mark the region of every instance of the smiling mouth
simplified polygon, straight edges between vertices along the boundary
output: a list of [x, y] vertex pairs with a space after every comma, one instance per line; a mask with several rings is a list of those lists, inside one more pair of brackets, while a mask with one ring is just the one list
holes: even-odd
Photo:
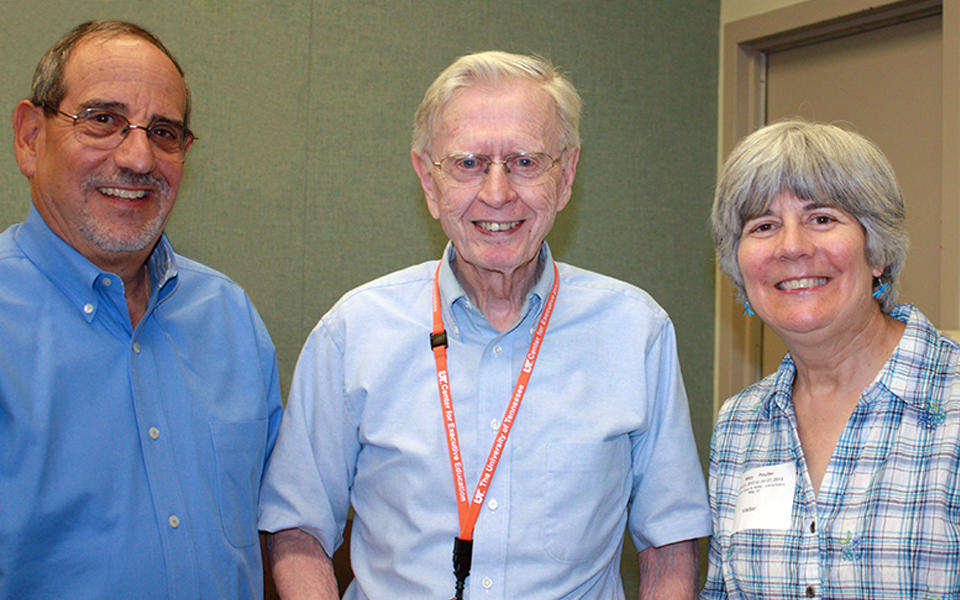
[[812, 288], [824, 285], [828, 282], [828, 278], [822, 277], [820, 278], [806, 278], [786, 280], [776, 284], [775, 288], [786, 291]]
[[520, 226], [524, 221], [520, 220], [518, 221], [504, 222], [482, 221], [473, 221], [474, 225], [484, 231], [493, 232], [497, 232], [508, 231]]
[[125, 200], [137, 200], [142, 199], [149, 195], [150, 191], [148, 190], [133, 190], [121, 188], [109, 187], [99, 187], [97, 189], [101, 194], [112, 197]]

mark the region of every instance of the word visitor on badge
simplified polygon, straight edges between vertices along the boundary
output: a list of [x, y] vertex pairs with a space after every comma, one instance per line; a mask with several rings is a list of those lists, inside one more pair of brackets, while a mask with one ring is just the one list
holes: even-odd
[[733, 533], [749, 529], [788, 530], [791, 525], [792, 508], [797, 476], [795, 463], [791, 461], [781, 464], [750, 469], [745, 472], [738, 494], [733, 526]]

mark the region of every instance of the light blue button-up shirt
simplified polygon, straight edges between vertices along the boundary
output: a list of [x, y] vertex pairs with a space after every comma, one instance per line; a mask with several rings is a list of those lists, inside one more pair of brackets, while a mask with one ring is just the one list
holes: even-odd
[[[702, 472], [697, 458], [670, 319], [644, 291], [619, 281], [560, 263], [560, 282], [556, 306], [526, 393], [475, 527], [472, 567], [466, 599], [623, 599], [619, 567], [625, 525], [638, 549], [709, 535], [711, 527]], [[345, 598], [449, 598], [453, 593], [452, 546], [459, 529], [453, 479], [443, 429], [434, 360], [430, 347], [433, 260], [379, 279], [346, 294], [312, 331], [300, 357], [280, 435], [261, 493], [260, 527], [270, 531], [299, 527], [314, 535], [330, 555], [339, 544], [350, 504], [355, 510], [351, 547], [355, 579]], [[440, 272], [443, 317], [449, 341], [448, 360], [453, 402], [469, 492], [473, 491], [499, 425], [554, 278], [551, 253], [545, 243], [541, 255], [543, 274], [528, 296], [519, 322], [505, 334], [494, 329], [467, 297], [450, 268], [451, 246]]]
[[223, 275], [175, 254], [164, 236], [150, 257], [151, 293], [146, 313], [135, 330], [131, 326], [121, 279], [99, 269], [53, 233], [33, 207], [26, 221], [0, 234], [0, 586], [1, 599], [98, 598], [262, 598], [261, 560], [255, 519], [259, 482], [279, 425], [281, 407], [274, 349], [263, 323], [243, 291]]

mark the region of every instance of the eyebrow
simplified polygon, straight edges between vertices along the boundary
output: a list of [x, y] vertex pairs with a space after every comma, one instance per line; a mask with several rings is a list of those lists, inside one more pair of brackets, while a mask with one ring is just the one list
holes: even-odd
[[[816, 210], [824, 208], [831, 209], [839, 209], [839, 207], [822, 202], [817, 201], [812, 199], [808, 200], [801, 199], [804, 203], [801, 208], [806, 211], [812, 210]], [[745, 220], [750, 220], [762, 217], [773, 215], [769, 203], [763, 212], [748, 218]]]
[[[448, 157], [465, 157], [470, 156], [493, 159], [494, 155], [481, 152], [461, 151], [463, 152], [453, 152], [445, 156]], [[522, 155], [545, 154], [551, 156], [545, 151], [523, 150], [517, 150], [500, 155], [501, 159], [514, 156]]]
[[[127, 103], [94, 99], [81, 104], [80, 110], [95, 109], [101, 109], [117, 113], [126, 116], [129, 109]], [[184, 126], [183, 120], [174, 119], [161, 115], [153, 114], [147, 124], [162, 123], [167, 123], [179, 125], [180, 127]]]

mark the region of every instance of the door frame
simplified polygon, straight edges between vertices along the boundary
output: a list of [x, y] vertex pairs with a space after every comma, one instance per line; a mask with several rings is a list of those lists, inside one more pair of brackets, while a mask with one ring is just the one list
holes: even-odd
[[[960, 329], [960, 169], [955, 167], [960, 164], [960, 0], [904, 0], [880, 2], [876, 0], [807, 0], [787, 7], [728, 23], [724, 28], [721, 55], [723, 71], [721, 79], [719, 141], [721, 164], [739, 140], [765, 123], [765, 80], [767, 55], [773, 52], [824, 41], [930, 16], [942, 14], [942, 157], [941, 238], [940, 242], [941, 314], [929, 316], [941, 328]], [[714, 415], [724, 400], [759, 379], [761, 375], [761, 324], [758, 319], [745, 316], [743, 306], [737, 304], [735, 289], [718, 267], [716, 271], [715, 302]]]

